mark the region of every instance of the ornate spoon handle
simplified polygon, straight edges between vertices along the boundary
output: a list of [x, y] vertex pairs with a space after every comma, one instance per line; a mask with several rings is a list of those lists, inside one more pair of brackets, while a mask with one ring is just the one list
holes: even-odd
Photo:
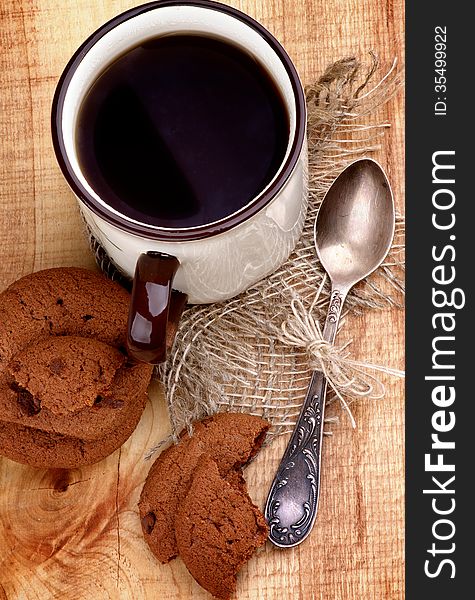
[[[270, 528], [269, 540], [278, 547], [293, 547], [302, 542], [309, 535], [315, 520], [319, 501], [321, 453], [327, 381], [321, 372], [315, 371], [312, 376], [298, 420], [280, 464], [269, 493], [265, 509], [265, 516]], [[333, 344], [347, 290], [340, 290], [333, 287], [331, 298], [323, 333], [323, 338]]]

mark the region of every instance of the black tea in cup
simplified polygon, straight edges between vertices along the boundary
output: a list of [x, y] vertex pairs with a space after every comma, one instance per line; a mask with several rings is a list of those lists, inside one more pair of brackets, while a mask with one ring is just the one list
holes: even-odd
[[95, 79], [79, 109], [76, 133], [76, 145], [80, 166], [91, 187], [109, 206], [127, 217], [150, 225], [173, 228], [194, 227], [217, 221], [241, 209], [260, 193], [275, 176], [284, 159], [289, 139], [289, 117], [281, 95], [269, 74], [250, 54], [230, 43], [215, 38], [192, 34], [176, 34], [148, 40], [122, 54]]

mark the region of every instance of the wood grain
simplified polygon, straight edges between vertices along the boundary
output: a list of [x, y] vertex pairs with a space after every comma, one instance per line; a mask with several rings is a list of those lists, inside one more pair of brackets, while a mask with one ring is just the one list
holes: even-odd
[[[206, 599], [210, 596], [194, 583], [179, 559], [164, 567], [156, 562], [142, 539], [136, 504], [149, 464], [143, 461], [144, 452], [170, 429], [161, 393], [155, 385], [145, 413], [135, 433], [119, 451], [95, 466], [71, 471], [31, 469], [0, 458], [0, 599], [15, 600], [97, 600]], [[332, 428], [333, 436], [325, 440], [322, 496], [318, 521], [309, 540], [292, 551], [279, 551], [268, 545], [241, 571], [237, 597], [242, 600], [294, 598], [301, 600], [394, 600], [404, 598], [404, 519], [404, 406], [402, 381], [387, 378], [387, 396], [381, 401], [354, 406], [358, 427], [354, 432], [344, 417]], [[30, 271], [60, 265], [93, 266], [73, 197], [56, 164], [49, 135], [50, 104], [56, 81], [69, 56], [87, 35], [107, 19], [137, 3], [120, 0], [62, 0], [20, 0], [0, 5], [1, 64], [0, 161], [0, 289]], [[403, 0], [247, 0], [228, 2], [260, 20], [285, 44], [305, 83], [317, 77], [329, 62], [354, 52], [362, 54], [375, 49], [385, 64], [404, 56]], [[403, 368], [403, 313], [396, 310], [349, 318], [343, 336], [353, 340], [354, 356]], [[387, 169], [399, 207], [403, 205], [404, 161], [403, 94], [399, 94], [378, 115], [393, 124], [377, 157]], [[246, 472], [251, 494], [261, 506], [286, 442], [279, 440], [261, 453]]]

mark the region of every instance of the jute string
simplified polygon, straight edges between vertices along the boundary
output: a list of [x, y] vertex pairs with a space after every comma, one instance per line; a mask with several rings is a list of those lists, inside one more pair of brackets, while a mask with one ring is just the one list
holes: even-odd
[[[322, 327], [329, 301], [329, 281], [316, 256], [314, 245], [314, 222], [323, 196], [334, 179], [348, 163], [360, 157], [370, 155], [379, 148], [389, 123], [380, 121], [379, 110], [398, 90], [402, 82], [402, 75], [395, 62], [378, 77], [381, 70], [376, 56], [371, 53], [365, 65], [354, 57], [345, 58], [328, 67], [318, 81], [307, 87], [309, 162], [309, 205], [302, 236], [290, 257], [277, 271], [239, 296], [223, 303], [189, 307], [184, 313], [169, 360], [157, 373], [163, 384], [172, 426], [172, 437], [176, 437], [183, 428], [191, 429], [194, 420], [217, 411], [242, 411], [264, 417], [272, 423], [270, 437], [291, 432], [298, 416], [312, 370], [323, 370], [329, 385], [328, 402], [338, 401], [355, 426], [349, 405], [356, 400], [383, 398], [384, 386], [378, 378], [378, 371], [397, 376], [404, 374], [385, 365], [376, 365], [352, 359], [350, 351], [351, 343], [331, 345], [322, 339]], [[394, 244], [386, 260], [376, 273], [350, 291], [345, 305], [347, 313], [402, 305], [404, 290], [404, 218], [397, 214]], [[115, 275], [103, 252], [96, 246], [97, 261], [109, 275]], [[158, 440], [148, 456], [162, 446], [164, 440]]]

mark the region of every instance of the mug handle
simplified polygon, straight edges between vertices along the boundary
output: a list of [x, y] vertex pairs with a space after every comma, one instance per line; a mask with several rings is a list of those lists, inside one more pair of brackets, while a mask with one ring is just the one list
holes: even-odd
[[129, 312], [127, 336], [127, 352], [135, 360], [152, 364], [160, 364], [166, 360], [167, 353], [171, 348], [178, 327], [178, 323], [187, 301], [187, 295], [172, 288], [173, 279], [180, 263], [176, 257], [162, 252], [150, 251], [139, 256], [136, 266]]

